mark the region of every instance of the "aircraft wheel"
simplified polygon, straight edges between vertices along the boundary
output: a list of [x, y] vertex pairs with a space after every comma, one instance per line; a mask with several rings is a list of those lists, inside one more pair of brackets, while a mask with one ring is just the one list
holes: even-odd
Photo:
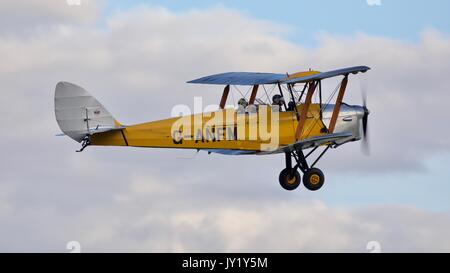
[[307, 171], [306, 172], [303, 177], [303, 183], [304, 185], [308, 190], [315, 191], [319, 190], [323, 185], [325, 181], [325, 178], [323, 173], [320, 169], [314, 168], [312, 168]]
[[300, 180], [300, 175], [298, 171], [296, 171], [291, 175], [290, 171], [287, 169], [283, 169], [285, 170], [282, 170], [279, 176], [279, 180], [280, 184], [285, 190], [289, 190], [290, 191], [295, 190], [300, 184], [301, 178]]

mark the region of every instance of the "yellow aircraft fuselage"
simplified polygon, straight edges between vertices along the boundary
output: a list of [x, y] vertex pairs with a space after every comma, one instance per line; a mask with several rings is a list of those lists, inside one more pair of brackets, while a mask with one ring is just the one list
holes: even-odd
[[[261, 144], [275, 143], [276, 145], [273, 149], [291, 144], [296, 141], [297, 116], [295, 111], [286, 111], [278, 112], [276, 116], [277, 127], [274, 126], [273, 113], [270, 107], [260, 107], [256, 113], [252, 114], [245, 113], [239, 114], [233, 109], [222, 109], [214, 112], [197, 114], [181, 117], [172, 118], [128, 126], [120, 130], [110, 131], [92, 135], [90, 140], [91, 145], [110, 146], [125, 146], [159, 148], [173, 148], [223, 150], [240, 150], [257, 152], [261, 151]], [[320, 104], [311, 104], [308, 110], [307, 118], [302, 132], [301, 139], [323, 135], [323, 130], [325, 126], [320, 118]], [[187, 122], [187, 126], [175, 126], [182, 121]], [[296, 110], [300, 113], [303, 105], [299, 103]], [[278, 138], [274, 143], [273, 135]], [[279, 129], [275, 132], [271, 129]], [[264, 115], [265, 119], [260, 119]]]

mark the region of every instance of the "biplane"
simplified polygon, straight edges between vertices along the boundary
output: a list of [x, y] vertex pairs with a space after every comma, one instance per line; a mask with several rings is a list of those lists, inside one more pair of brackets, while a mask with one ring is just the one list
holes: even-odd
[[[106, 108], [84, 89], [68, 82], [58, 82], [55, 91], [55, 113], [57, 122], [63, 133], [81, 144], [80, 152], [89, 146], [125, 146], [155, 148], [180, 148], [229, 155], [260, 155], [285, 154], [285, 168], [279, 173], [279, 183], [285, 190], [295, 190], [301, 183], [300, 171], [303, 175], [303, 184], [308, 190], [315, 191], [321, 188], [325, 181], [324, 173], [315, 166], [330, 148], [336, 148], [347, 143], [366, 139], [366, 135], [369, 111], [364, 100], [363, 106], [346, 104], [343, 100], [347, 85], [350, 76], [370, 70], [368, 66], [357, 66], [325, 72], [312, 70], [290, 74], [239, 72], [230, 72], [203, 77], [187, 82], [193, 84], [223, 85], [223, 92], [217, 110], [212, 112], [192, 114], [134, 125], [124, 125], [117, 121]], [[334, 77], [343, 77], [327, 100], [323, 100], [322, 81]], [[238, 86], [248, 89], [246, 94], [242, 93], [237, 106], [227, 107], [227, 100], [233, 88], [239, 90]], [[309, 160], [313, 154], [317, 157], [313, 161]], [[330, 103], [335, 96], [335, 102]]]

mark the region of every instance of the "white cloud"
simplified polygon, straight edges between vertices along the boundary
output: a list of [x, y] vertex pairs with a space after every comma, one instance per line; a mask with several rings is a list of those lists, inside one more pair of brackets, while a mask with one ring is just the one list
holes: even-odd
[[[366, 244], [370, 241], [379, 241], [384, 252], [410, 251], [441, 252], [450, 251], [450, 216], [445, 213], [432, 213], [411, 207], [396, 205], [386, 205], [362, 208], [333, 208], [320, 201], [295, 198], [267, 198], [263, 201], [253, 198], [247, 193], [245, 199], [241, 200], [233, 197], [236, 193], [217, 191], [212, 187], [199, 191], [191, 181], [171, 181], [170, 191], [136, 190], [136, 184], [141, 184], [140, 180], [146, 180], [149, 188], [161, 185], [165, 177], [141, 175], [125, 180], [127, 185], [117, 186], [125, 182], [120, 177], [113, 181], [109, 175], [98, 175], [93, 177], [84, 185], [75, 178], [60, 182], [66, 190], [73, 190], [76, 198], [51, 199], [45, 201], [35, 196], [25, 202], [30, 204], [24, 207], [16, 207], [14, 213], [0, 209], [0, 215], [4, 222], [0, 239], [1, 250], [61, 251], [69, 239], [81, 242], [83, 251], [167, 251], [172, 252], [187, 251], [266, 252], [270, 251], [317, 252], [326, 251], [349, 252], [366, 252]], [[1, 198], [1, 207], [13, 206], [18, 200]], [[120, 198], [111, 199], [105, 195], [119, 194]], [[103, 179], [111, 184], [99, 187]], [[17, 192], [9, 197], [20, 197]], [[90, 195], [87, 200], [82, 194]], [[37, 181], [42, 186], [49, 186]], [[73, 208], [67, 207], [72, 202]], [[57, 188], [54, 193], [61, 192]], [[40, 195], [39, 190], [34, 193]]]
[[99, 17], [100, 11], [103, 1], [82, 1], [80, 5], [68, 5], [66, 0], [16, 0], [12, 1], [0, 1], [0, 33], [4, 35], [15, 35], [19, 34], [24, 36], [33, 35], [42, 31], [45, 32], [48, 27], [61, 24], [93, 24]]
[[[222, 8], [175, 13], [162, 8], [142, 7], [110, 16], [101, 28], [90, 24], [98, 15], [98, 5], [76, 15], [64, 7], [55, 7], [48, 1], [36, 8], [33, 17], [23, 25], [3, 25], [0, 32], [0, 79], [4, 99], [0, 100], [2, 131], [1, 137], [0, 214], [5, 224], [0, 235], [1, 250], [64, 251], [67, 241], [79, 240], [84, 250], [217, 251], [364, 251], [367, 241], [379, 240], [385, 250], [448, 251], [449, 214], [435, 214], [396, 205], [361, 209], [337, 209], [312, 199], [308, 193], [289, 194], [280, 190], [276, 181], [277, 173], [283, 166], [283, 156], [230, 158], [201, 155], [192, 160], [177, 160], [178, 151], [101, 148], [92, 147], [80, 154], [72, 153], [78, 146], [69, 139], [52, 137], [58, 130], [53, 111], [53, 92], [55, 84], [62, 79], [85, 86], [122, 122], [129, 123], [167, 117], [173, 104], [192, 103], [193, 95], [203, 95], [207, 102], [217, 103], [220, 92], [216, 87], [188, 86], [183, 82], [202, 75], [232, 70], [290, 72], [311, 67], [324, 70], [344, 66], [365, 64], [374, 68], [366, 75], [371, 119], [372, 158], [362, 158], [358, 145], [351, 144], [331, 153], [321, 166], [336, 173], [361, 170], [373, 172], [408, 171], [421, 167], [421, 159], [450, 148], [444, 137], [450, 130], [442, 124], [448, 116], [446, 108], [450, 50], [450, 39], [433, 30], [425, 31], [419, 43], [415, 44], [361, 34], [349, 37], [322, 36], [319, 48], [307, 49], [283, 38], [283, 27], [267, 22], [248, 18], [235, 11]], [[10, 10], [12, 15], [25, 12], [24, 1], [0, 5], [0, 11]], [[352, 80], [347, 99], [359, 104], [359, 80]], [[38, 29], [31, 27], [36, 24], [44, 26]], [[31, 35], [23, 35], [25, 28]]]

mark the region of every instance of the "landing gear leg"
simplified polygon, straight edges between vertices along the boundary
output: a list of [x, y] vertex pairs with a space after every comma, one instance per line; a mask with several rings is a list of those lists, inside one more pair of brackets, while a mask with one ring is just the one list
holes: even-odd
[[279, 181], [281, 186], [286, 190], [287, 190], [291, 191], [297, 188], [300, 184], [301, 178], [300, 180], [300, 175], [296, 168], [292, 168], [292, 162], [291, 153], [286, 153], [286, 168], [282, 170], [279, 176]]
[[[323, 172], [319, 169], [313, 167], [320, 159], [329, 148], [328, 146], [319, 156], [310, 167], [305, 159], [314, 152], [317, 148], [313, 149], [307, 156], [304, 155], [302, 149], [290, 152], [285, 152], [286, 168], [280, 172], [279, 179], [280, 185], [287, 190], [294, 190], [299, 186], [300, 182], [300, 175], [298, 169], [303, 172], [303, 183], [305, 187], [309, 190], [314, 191], [318, 190], [324, 185], [325, 179]], [[295, 166], [292, 166], [292, 156], [296, 161]]]

